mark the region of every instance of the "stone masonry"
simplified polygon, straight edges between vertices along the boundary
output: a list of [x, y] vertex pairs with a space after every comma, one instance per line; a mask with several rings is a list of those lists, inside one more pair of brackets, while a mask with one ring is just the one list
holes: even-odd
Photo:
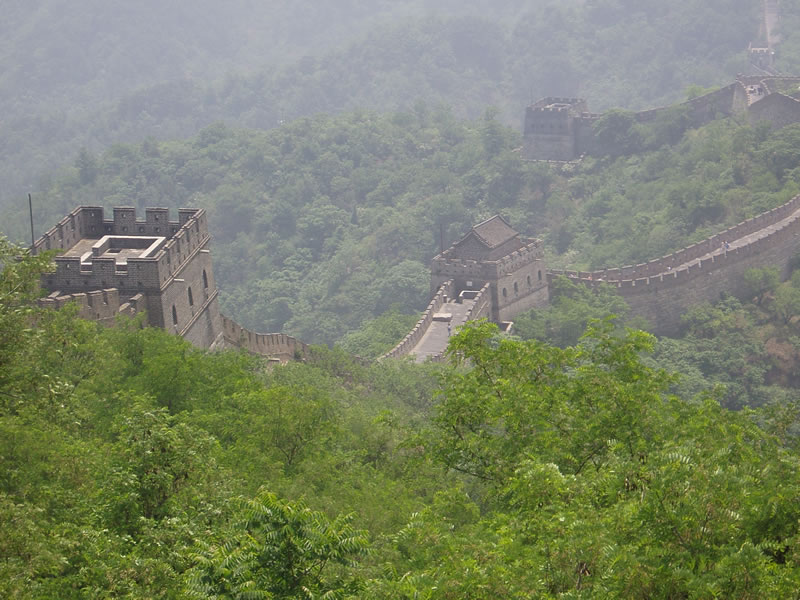
[[205, 210], [195, 208], [179, 209], [177, 221], [169, 221], [169, 210], [165, 208], [146, 208], [144, 220], [137, 220], [135, 209], [131, 207], [113, 208], [113, 219], [105, 219], [103, 207], [81, 205], [35, 242], [33, 253], [56, 249], [55, 272], [42, 276], [42, 286], [51, 293], [39, 302], [44, 307], [59, 308], [69, 303], [77, 303], [80, 317], [112, 325], [118, 315], [132, 316], [145, 311], [148, 325], [162, 328], [186, 339], [196, 346], [209, 349], [239, 348], [282, 363], [307, 357], [310, 351], [307, 345], [288, 335], [277, 333], [253, 333], [220, 314], [210, 249], [210, 239]]
[[76, 300], [81, 306], [81, 314], [106, 322], [111, 321], [114, 313], [135, 314], [146, 310], [148, 325], [163, 328], [188, 340], [196, 346], [207, 348], [222, 347], [223, 330], [209, 248], [210, 239], [205, 211], [201, 209], [179, 209], [177, 221], [170, 221], [168, 208], [148, 208], [144, 220], [137, 220], [133, 207], [113, 208], [113, 219], [105, 219], [103, 207], [83, 206], [77, 208], [35, 243], [33, 251], [57, 250], [61, 253], [55, 257], [55, 272], [43, 275], [41, 285], [52, 293], [41, 303], [58, 307], [68, 300]]
[[508, 223], [503, 217], [497, 215], [474, 226], [464, 238], [433, 259], [431, 287], [435, 291], [444, 281], [452, 280], [454, 287], [453, 295], [457, 296], [465, 291], [478, 292], [489, 283], [491, 319], [497, 322], [509, 320], [515, 315], [535, 307], [547, 304], [549, 296], [541, 244], [539, 240], [523, 238]]
[[[698, 127], [720, 117], [744, 114], [751, 123], [766, 122], [778, 129], [800, 121], [800, 78], [780, 76], [740, 76], [734, 83], [704, 95], [670, 107], [657, 108], [631, 113], [637, 123], [653, 122], [677, 107], [684, 107], [692, 127]], [[523, 157], [530, 160], [569, 161], [601, 152], [596, 141], [593, 126], [603, 115], [589, 112], [586, 101], [582, 99], [546, 97], [528, 107], [525, 112]]]

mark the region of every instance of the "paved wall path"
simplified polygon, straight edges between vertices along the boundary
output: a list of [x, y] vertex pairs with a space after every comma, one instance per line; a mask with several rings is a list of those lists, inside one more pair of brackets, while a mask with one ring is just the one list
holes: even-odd
[[[434, 320], [419, 342], [409, 354], [414, 355], [416, 362], [420, 363], [431, 358], [437, 358], [443, 354], [449, 341], [448, 328], [448, 322]], [[467, 314], [474, 305], [475, 300], [465, 300], [461, 303], [451, 301], [443, 305], [438, 312], [451, 314], [452, 318], [450, 322], [452, 334], [457, 328], [465, 323]]]
[[675, 270], [695, 265], [708, 258], [714, 256], [718, 256], [728, 251], [737, 248], [746, 246], [756, 240], [783, 228], [800, 217], [800, 207], [794, 212], [777, 222], [752, 233], [732, 240], [728, 240], [728, 247], [726, 248], [722, 245], [718, 248], [700, 257], [677, 266]]

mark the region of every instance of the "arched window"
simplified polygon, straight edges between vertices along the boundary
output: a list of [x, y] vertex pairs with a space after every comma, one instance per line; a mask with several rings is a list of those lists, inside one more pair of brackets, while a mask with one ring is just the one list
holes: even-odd
[[208, 280], [206, 270], [204, 269], [202, 273], [203, 283], [204, 289], [208, 289]]
[[173, 325], [177, 326], [178, 322], [177, 312], [176, 309], [175, 305], [172, 305], [172, 315]]
[[514, 282], [514, 291], [515, 295], [518, 294], [518, 283], [516, 282]]
[[192, 306], [193, 306], [193, 296], [192, 291], [190, 286], [187, 290], [188, 296], [189, 305]]
[[531, 287], [532, 284], [530, 275], [528, 275], [527, 278], [527, 283], [528, 287]]
[[503, 287], [502, 294], [504, 298], [507, 297], [507, 290], [508, 289], [504, 288]]
[[538, 272], [538, 280], [541, 281], [542, 281], [542, 273], [540, 269]]

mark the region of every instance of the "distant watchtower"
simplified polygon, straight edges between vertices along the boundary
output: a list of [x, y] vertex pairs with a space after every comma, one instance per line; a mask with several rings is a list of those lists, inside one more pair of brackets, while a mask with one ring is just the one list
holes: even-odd
[[168, 208], [147, 208], [144, 220], [138, 221], [133, 207], [115, 207], [112, 220], [105, 219], [103, 207], [81, 206], [74, 210], [34, 244], [34, 252], [53, 249], [62, 251], [55, 259], [56, 271], [42, 276], [42, 286], [51, 292], [42, 304], [57, 307], [71, 301], [78, 302], [82, 317], [111, 322], [117, 314], [133, 314], [146, 310], [148, 325], [163, 328], [203, 348], [222, 347], [223, 331], [209, 247], [210, 240], [205, 211], [201, 209], [179, 209], [177, 221], [170, 221]]
[[592, 117], [588, 112], [586, 100], [576, 98], [546, 97], [527, 108], [525, 117], [523, 157], [530, 160], [545, 160], [568, 161], [574, 160], [586, 151], [583, 147], [583, 131]]
[[546, 272], [540, 241], [521, 237], [502, 216], [497, 215], [476, 225], [458, 242], [433, 259], [431, 287], [435, 291], [446, 281], [453, 280], [456, 294], [466, 290], [479, 290], [488, 283], [491, 288], [491, 313], [493, 322], [509, 320], [514, 316], [535, 307], [547, 305], [549, 296]]

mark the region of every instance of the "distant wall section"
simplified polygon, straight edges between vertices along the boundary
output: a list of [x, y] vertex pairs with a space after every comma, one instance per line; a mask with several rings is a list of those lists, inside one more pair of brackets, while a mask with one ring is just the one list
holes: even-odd
[[[723, 293], [740, 294], [744, 291], [744, 274], [748, 269], [778, 266], [783, 277], [787, 276], [790, 263], [800, 247], [800, 196], [796, 196], [791, 201], [672, 254], [646, 263], [590, 272], [548, 270], [548, 280], [562, 274], [590, 286], [606, 284], [614, 286], [629, 305], [633, 315], [644, 317], [656, 333], [671, 334], [679, 330], [682, 316], [689, 307], [705, 301], [718, 301]], [[769, 226], [774, 229], [725, 252], [721, 250], [724, 242], [732, 242], [763, 230]]]
[[252, 353], [279, 360], [283, 363], [308, 357], [309, 353], [309, 346], [293, 337], [282, 333], [254, 333], [242, 327], [230, 318], [222, 317], [225, 346], [242, 349]]
[[[740, 114], [746, 115], [751, 123], [769, 122], [775, 130], [800, 121], [800, 101], [796, 98], [800, 93], [800, 78], [779, 76], [739, 76], [736, 81], [722, 88], [678, 104], [631, 113], [638, 124], [656, 123], [660, 117], [668, 117], [671, 111], [684, 109], [692, 127], [698, 127], [719, 118]], [[598, 145], [594, 132], [594, 125], [602, 115], [589, 112], [586, 100], [577, 98], [546, 97], [526, 108], [524, 126], [522, 156], [528, 160], [571, 161], [586, 155], [602, 153], [605, 149]]]

